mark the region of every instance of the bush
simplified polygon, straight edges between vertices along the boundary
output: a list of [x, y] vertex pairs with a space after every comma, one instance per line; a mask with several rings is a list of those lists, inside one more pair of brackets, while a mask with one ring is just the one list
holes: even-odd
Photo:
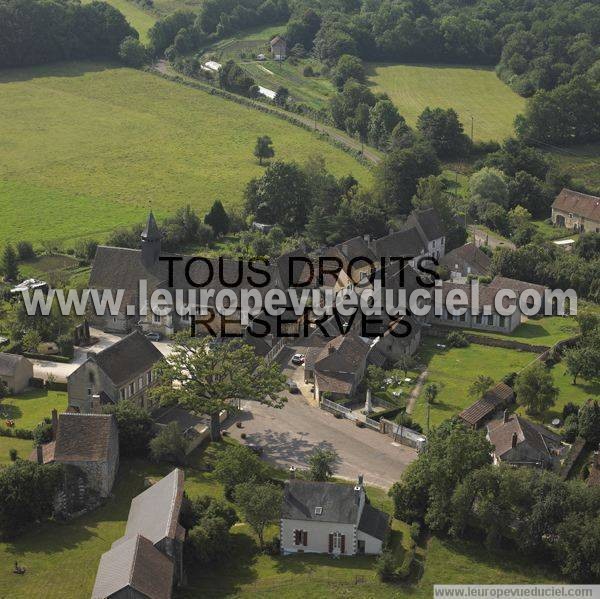
[[563, 408], [562, 414], [563, 420], [565, 420], [566, 422], [567, 417], [572, 414], [577, 415], [579, 412], [579, 406], [578, 406], [572, 402], [568, 402]]
[[21, 241], [16, 244], [16, 249], [19, 259], [19, 260], [23, 261], [32, 259], [36, 257], [35, 251], [31, 243], [27, 241]]
[[381, 581], [385, 582], [392, 581], [395, 577], [397, 564], [394, 555], [389, 551], [384, 551], [377, 559], [375, 563], [375, 570]]
[[18, 456], [18, 452], [17, 449], [13, 448], [12, 448], [10, 449], [9, 450], [9, 457], [12, 463], [16, 461]]
[[413, 564], [415, 557], [415, 550], [414, 545], [411, 549], [407, 550], [404, 556], [402, 563], [398, 569], [397, 567], [396, 574], [397, 578], [401, 580], [407, 580], [410, 576]]
[[229, 528], [238, 521], [238, 517], [234, 508], [222, 500], [207, 495], [203, 495], [192, 500], [186, 503], [186, 523], [190, 523], [186, 528], [194, 528], [203, 518], [220, 518], [225, 521]]
[[451, 347], [456, 348], [460, 348], [469, 346], [469, 342], [465, 335], [461, 332], [457, 331], [453, 331], [448, 334], [447, 340], [447, 344]]
[[263, 462], [253, 453], [246, 447], [239, 445], [235, 445], [228, 448], [216, 458], [214, 473], [217, 480], [222, 483], [225, 489], [225, 496], [230, 498], [235, 487], [240, 484], [247, 482], [251, 482], [260, 483], [266, 480], [266, 468]]
[[308, 65], [304, 67], [303, 72], [303, 76], [308, 77], [313, 77], [314, 75], [314, 71], [311, 65]]
[[147, 62], [147, 51], [141, 42], [137, 39], [133, 37], [125, 37], [121, 43], [119, 49], [119, 56], [125, 65], [135, 68], [138, 68]]
[[270, 555], [279, 555], [281, 550], [281, 544], [279, 536], [274, 536], [271, 540], [266, 542], [264, 548], [264, 552]]
[[156, 462], [165, 462], [179, 466], [185, 465], [188, 446], [188, 442], [180, 430], [179, 425], [175, 422], [171, 422], [166, 426], [149, 442], [150, 456]]
[[119, 435], [119, 446], [121, 456], [126, 457], [142, 456], [147, 454], [149, 441], [153, 436], [153, 428], [154, 424], [148, 412], [142, 408], [139, 407], [129, 400], [119, 401], [115, 406], [107, 406], [103, 412], [115, 414]]
[[37, 445], [46, 443], [52, 440], [52, 425], [50, 421], [46, 420], [38, 425], [33, 429], [33, 439], [35, 444]]
[[196, 564], [204, 565], [220, 563], [226, 560], [231, 554], [232, 544], [230, 532], [226, 522], [220, 518], [203, 518], [189, 533], [188, 539], [189, 555], [189, 559]]

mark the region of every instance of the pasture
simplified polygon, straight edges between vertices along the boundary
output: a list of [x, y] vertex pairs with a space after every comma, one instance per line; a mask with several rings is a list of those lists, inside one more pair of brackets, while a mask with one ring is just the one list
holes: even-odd
[[474, 140], [491, 140], [500, 141], [513, 134], [513, 124], [515, 116], [524, 109], [525, 101], [497, 78], [492, 69], [454, 66], [436, 66], [381, 64], [370, 64], [368, 68], [368, 75], [375, 92], [386, 92], [410, 125], [414, 126], [420, 113], [427, 107], [455, 108], [466, 132], [470, 136], [472, 116], [473, 118]]
[[310, 132], [272, 116], [144, 72], [102, 64], [80, 62], [0, 72], [0, 137], [4, 156], [0, 166], [0, 240], [59, 240], [68, 244], [82, 237], [92, 237], [101, 240], [116, 227], [141, 221], [151, 205], [161, 217], [188, 203], [201, 214], [218, 198], [229, 208], [241, 207], [246, 183], [263, 172], [252, 152], [258, 135], [269, 135], [273, 141], [277, 159], [305, 162], [310, 156], [322, 155], [329, 169], [338, 176], [351, 173], [363, 183], [371, 183], [370, 172], [352, 157]]
[[549, 154], [557, 159], [563, 169], [573, 177], [573, 180], [576, 185], [585, 187], [593, 193], [600, 194], [600, 143], [569, 147], [567, 148], [556, 148]]

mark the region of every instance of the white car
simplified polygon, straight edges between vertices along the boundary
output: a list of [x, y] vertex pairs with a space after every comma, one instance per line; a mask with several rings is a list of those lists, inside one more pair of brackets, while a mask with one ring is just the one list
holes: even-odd
[[304, 364], [305, 360], [305, 356], [302, 354], [297, 353], [299, 354], [296, 354], [292, 357], [291, 362], [296, 365], [300, 365]]

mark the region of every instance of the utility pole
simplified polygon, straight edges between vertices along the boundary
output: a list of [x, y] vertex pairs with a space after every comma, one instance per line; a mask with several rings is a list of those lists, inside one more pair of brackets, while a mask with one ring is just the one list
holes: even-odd
[[428, 397], [427, 399], [427, 435], [429, 435], [430, 429], [430, 401]]
[[474, 117], [472, 114], [471, 119], [471, 141], [473, 144], [474, 132]]

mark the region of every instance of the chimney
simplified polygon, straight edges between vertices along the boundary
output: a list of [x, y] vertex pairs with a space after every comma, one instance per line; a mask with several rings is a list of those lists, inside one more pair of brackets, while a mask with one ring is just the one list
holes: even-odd
[[292, 466], [289, 467], [289, 478], [291, 479], [295, 479], [296, 477], [296, 467], [292, 465]]
[[360, 505], [360, 503], [362, 492], [362, 486], [358, 485], [354, 486], [354, 491], [355, 501], [357, 505]]
[[93, 413], [100, 413], [101, 411], [101, 406], [100, 395], [98, 394], [94, 394], [91, 399], [91, 403], [90, 410]]
[[335, 351], [335, 347], [331, 345], [328, 348], [328, 354], [330, 355], [334, 353]]
[[512, 448], [515, 448], [517, 444], [518, 436], [516, 432], [514, 432], [512, 436], [512, 440], [511, 445]]
[[506, 408], [503, 413], [503, 422], [506, 423], [509, 421], [509, 412]]
[[58, 417], [57, 410], [53, 408], [52, 413], [51, 421], [52, 423], [52, 439], [55, 440], [57, 435], [58, 429]]
[[358, 485], [362, 487], [363, 485], [364, 476], [363, 474], [359, 474], [358, 477]]
[[36, 445], [37, 462], [39, 465], [43, 465], [43, 449], [41, 444]]

